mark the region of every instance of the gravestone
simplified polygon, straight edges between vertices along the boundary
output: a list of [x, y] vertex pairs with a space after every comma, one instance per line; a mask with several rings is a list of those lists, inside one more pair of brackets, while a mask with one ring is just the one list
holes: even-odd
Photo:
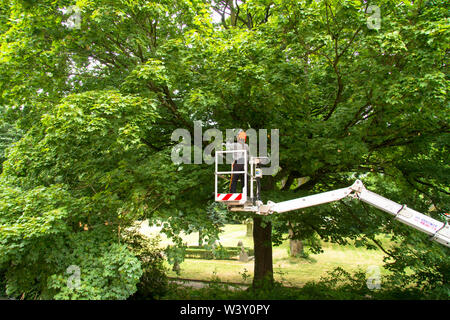
[[241, 250], [241, 251], [239, 255], [239, 261], [244, 262], [248, 262], [249, 260], [249, 256], [247, 252], [246, 252], [244, 247], [242, 245]]

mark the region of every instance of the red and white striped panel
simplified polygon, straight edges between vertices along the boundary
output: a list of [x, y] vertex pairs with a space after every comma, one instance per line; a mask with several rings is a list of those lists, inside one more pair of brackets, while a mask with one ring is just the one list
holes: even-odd
[[216, 201], [237, 201], [242, 200], [242, 193], [225, 193], [223, 194], [220, 193], [216, 194]]

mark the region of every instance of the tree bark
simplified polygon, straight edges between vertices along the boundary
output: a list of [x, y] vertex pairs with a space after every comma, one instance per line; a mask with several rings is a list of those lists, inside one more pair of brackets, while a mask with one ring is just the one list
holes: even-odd
[[294, 234], [293, 230], [291, 229], [289, 229], [290, 243], [290, 255], [291, 257], [295, 257], [303, 254], [303, 244], [301, 240], [293, 239], [292, 238]]
[[257, 216], [253, 218], [253, 229], [254, 251], [254, 259], [255, 257], [254, 269], [253, 288], [259, 288], [266, 285], [272, 286], [274, 282], [273, 273], [272, 248], [271, 234], [272, 232], [272, 226], [270, 222], [264, 222], [264, 226], [262, 223], [262, 217]]
[[203, 236], [202, 231], [203, 230], [199, 229], [198, 242], [198, 246], [201, 247], [203, 246]]
[[246, 224], [247, 229], [246, 234], [247, 237], [253, 236], [253, 223], [250, 221], [249, 220]]

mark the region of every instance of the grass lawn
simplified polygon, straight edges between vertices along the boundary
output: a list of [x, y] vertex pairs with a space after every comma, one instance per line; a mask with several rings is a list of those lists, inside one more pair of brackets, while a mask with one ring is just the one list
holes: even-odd
[[[288, 256], [289, 241], [285, 241], [281, 246], [273, 247], [274, 280], [280, 281], [289, 286], [301, 286], [309, 281], [319, 280], [335, 268], [340, 267], [350, 272], [360, 269], [365, 270], [370, 266], [379, 266], [382, 274], [386, 273], [382, 268], [383, 253], [379, 250], [369, 250], [352, 246], [340, 246], [336, 244], [323, 243], [323, 254], [310, 254], [308, 259], [295, 258]], [[254, 265], [254, 261], [244, 262], [232, 260], [213, 260], [187, 259], [180, 265], [181, 269], [180, 278], [203, 280], [210, 280], [217, 277], [223, 282], [248, 283], [252, 281]], [[242, 241], [245, 247], [253, 248], [253, 238], [246, 236], [246, 227], [243, 223], [235, 225], [226, 225], [223, 232], [220, 236], [220, 243], [224, 246], [236, 246], [238, 242]], [[159, 233], [159, 229], [155, 227], [149, 227], [147, 223], [143, 223], [140, 231], [149, 236], [161, 235], [161, 246], [165, 247], [171, 243], [165, 236]], [[181, 236], [188, 245], [198, 245], [198, 232], [188, 235]], [[176, 273], [167, 265], [169, 272], [169, 276], [176, 277]]]

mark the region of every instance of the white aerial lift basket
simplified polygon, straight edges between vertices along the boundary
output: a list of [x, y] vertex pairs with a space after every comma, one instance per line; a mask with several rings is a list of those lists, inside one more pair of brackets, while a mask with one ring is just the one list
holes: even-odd
[[[227, 203], [229, 205], [244, 205], [247, 201], [247, 179], [248, 175], [247, 156], [247, 152], [244, 150], [237, 150], [217, 151], [216, 149], [215, 158], [215, 201]], [[244, 185], [241, 193], [218, 193], [218, 177], [221, 175], [231, 175], [234, 174], [244, 174]], [[219, 156], [229, 153], [244, 153], [244, 171], [219, 171], [218, 168], [219, 160]]]

